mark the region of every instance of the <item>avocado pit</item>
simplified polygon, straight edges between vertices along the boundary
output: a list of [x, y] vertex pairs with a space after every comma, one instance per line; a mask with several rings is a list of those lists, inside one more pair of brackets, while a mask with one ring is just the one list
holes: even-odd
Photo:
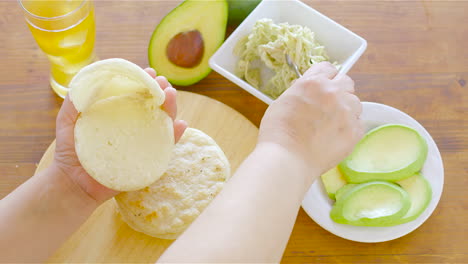
[[170, 62], [180, 67], [187, 68], [191, 68], [195, 67], [200, 64], [203, 57], [204, 51], [204, 42], [203, 38], [201, 34], [198, 30], [190, 30], [192, 31], [181, 32], [174, 36], [169, 42], [166, 49], [166, 55]]

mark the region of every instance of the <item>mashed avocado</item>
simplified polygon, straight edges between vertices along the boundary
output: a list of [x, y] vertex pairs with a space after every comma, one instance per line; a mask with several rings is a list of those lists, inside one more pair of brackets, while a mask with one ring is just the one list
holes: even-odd
[[[329, 60], [325, 47], [318, 43], [313, 32], [309, 28], [298, 25], [291, 25], [287, 23], [276, 24], [270, 19], [261, 19], [256, 22], [251, 33], [240, 40], [237, 44], [234, 51], [235, 55], [240, 56], [235, 73], [240, 77], [244, 79], [253, 86], [272, 98], [275, 99], [285, 91], [297, 77], [294, 72], [287, 64], [285, 60], [286, 52], [297, 65], [300, 72], [304, 73], [313, 64]], [[264, 85], [262, 83], [261, 72], [258, 61], [274, 72], [274, 76]]]

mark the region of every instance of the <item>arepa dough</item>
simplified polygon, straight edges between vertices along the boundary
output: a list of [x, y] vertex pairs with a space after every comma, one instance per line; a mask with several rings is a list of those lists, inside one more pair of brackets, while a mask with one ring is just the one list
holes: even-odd
[[121, 193], [115, 197], [120, 212], [124, 221], [135, 230], [157, 238], [168, 239], [176, 239], [200, 214], [221, 190], [225, 182], [230, 176], [230, 164], [222, 150], [213, 139], [199, 130], [188, 128], [173, 150], [173, 154], [167, 170], [162, 177], [151, 185], [139, 191]]
[[81, 163], [87, 172], [100, 183], [112, 189], [121, 191], [138, 190], [152, 183], [160, 177], [165, 171], [170, 159], [170, 154], [173, 148], [173, 138], [172, 121], [160, 108], [154, 106], [150, 97], [139, 96], [134, 94], [115, 96], [96, 102], [86, 111], [82, 113], [76, 124], [75, 131], [75, 147]]
[[76, 152], [82, 166], [93, 178], [106, 187], [120, 191], [131, 191], [141, 189], [157, 180], [164, 172], [169, 162], [174, 145], [174, 135], [172, 122], [169, 116], [160, 108], [165, 99], [164, 93], [154, 79], [142, 69], [133, 63], [120, 59], [109, 59], [92, 64], [82, 69], [74, 78], [71, 83], [70, 97], [76, 109], [80, 112], [74, 131]]
[[70, 89], [69, 93], [70, 99], [78, 112], [83, 112], [93, 104], [98, 101], [109, 97], [138, 92], [148, 92], [152, 95], [156, 105], [160, 106], [164, 103], [165, 97], [164, 93], [157, 82], [147, 73], [137, 65], [124, 59], [115, 58], [98, 61], [87, 66], [80, 70], [74, 77], [70, 83]]

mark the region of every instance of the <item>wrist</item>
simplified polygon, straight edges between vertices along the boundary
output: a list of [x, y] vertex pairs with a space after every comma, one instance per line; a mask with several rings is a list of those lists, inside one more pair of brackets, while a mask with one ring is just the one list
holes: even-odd
[[70, 213], [77, 213], [81, 215], [87, 215], [93, 212], [100, 204], [84, 190], [62, 169], [54, 162], [38, 177], [43, 177], [48, 183], [47, 191], [52, 192], [53, 197], [61, 200], [61, 208]]
[[307, 162], [305, 158], [295, 152], [292, 151], [284, 146], [283, 145], [271, 142], [259, 142], [256, 147], [254, 151], [265, 153], [267, 155], [271, 155], [273, 160], [270, 162], [276, 162], [275, 160], [281, 162], [282, 166], [286, 166], [290, 173], [286, 177], [295, 177], [294, 180], [299, 183], [304, 187], [304, 193], [308, 190], [310, 186], [319, 175], [319, 168]]

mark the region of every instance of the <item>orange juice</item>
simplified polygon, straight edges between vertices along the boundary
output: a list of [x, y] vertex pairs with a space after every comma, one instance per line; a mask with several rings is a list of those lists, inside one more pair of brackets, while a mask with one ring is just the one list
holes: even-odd
[[94, 50], [95, 36], [95, 31], [94, 8], [92, 1], [86, 0], [24, 0], [21, 2], [26, 11], [26, 19], [33, 36], [41, 49], [45, 52], [51, 63], [51, 85], [54, 90], [59, 96], [64, 97], [68, 90], [69, 83], [73, 76], [83, 67], [89, 64], [95, 60]]

